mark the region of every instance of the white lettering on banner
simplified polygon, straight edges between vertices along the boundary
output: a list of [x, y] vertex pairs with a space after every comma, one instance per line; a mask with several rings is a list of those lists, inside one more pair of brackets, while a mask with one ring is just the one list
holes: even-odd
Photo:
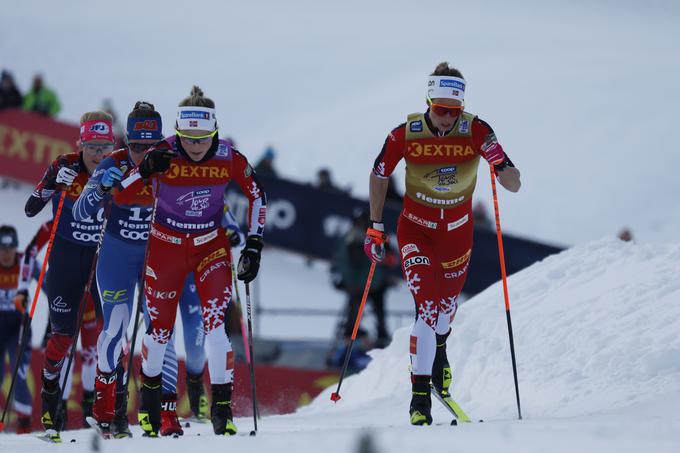
[[209, 268], [204, 271], [199, 278], [199, 281], [202, 282], [207, 278], [209, 274], [216, 270], [223, 268], [226, 268], [226, 262], [222, 261], [218, 261], [218, 262], [211, 264]]
[[416, 192], [416, 198], [432, 204], [439, 205], [455, 205], [461, 203], [466, 198], [463, 196], [451, 199], [443, 199], [435, 198], [427, 196], [420, 192]]
[[339, 237], [343, 236], [351, 229], [352, 223], [349, 218], [333, 214], [328, 216], [324, 217], [323, 221], [323, 225], [324, 235], [327, 237]]
[[119, 218], [118, 223], [119, 225], [124, 228], [129, 229], [136, 230], [134, 229], [141, 230], [149, 230], [150, 228], [150, 224], [148, 223], [143, 223], [141, 224], [128, 222], [124, 220], [120, 219]]
[[469, 218], [468, 214], [465, 215], [465, 216], [453, 222], [449, 223], [447, 227], [447, 231], [451, 231], [463, 225], [468, 222]]
[[70, 226], [74, 229], [78, 230], [87, 231], [94, 231], [98, 232], [101, 231], [102, 226], [101, 224], [97, 225], [83, 225], [82, 223], [76, 222], [71, 222]]
[[402, 257], [404, 257], [411, 253], [416, 252], [420, 252], [420, 251], [416, 244], [410, 243], [412, 244], [407, 244], [401, 249]]
[[274, 228], [285, 230], [291, 228], [295, 223], [297, 216], [295, 206], [289, 200], [280, 199], [268, 204], [267, 209], [267, 217], [269, 220], [269, 225]]
[[76, 231], [72, 233], [73, 238], [79, 241], [86, 242], [97, 242], [101, 239], [101, 234], [99, 233], [92, 234], [90, 233], [84, 233], [80, 231]]
[[141, 231], [143, 232], [135, 231], [130, 231], [126, 229], [122, 229], [120, 232], [121, 237], [132, 240], [147, 240], [149, 235], [148, 231]]
[[412, 266], [419, 265], [425, 265], [429, 266], [430, 265], [430, 261], [428, 257], [424, 256], [414, 256], [416, 257], [409, 258], [405, 260], [404, 261], [404, 269], [407, 269]]

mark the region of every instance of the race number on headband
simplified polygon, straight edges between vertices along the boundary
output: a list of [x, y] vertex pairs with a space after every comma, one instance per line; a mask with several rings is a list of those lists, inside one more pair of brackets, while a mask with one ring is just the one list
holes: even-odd
[[179, 107], [177, 115], [177, 130], [198, 130], [211, 131], [215, 130], [217, 126], [215, 114], [215, 109], [204, 107], [184, 106], [186, 107]]
[[466, 84], [465, 80], [461, 78], [452, 76], [430, 76], [428, 79], [428, 99], [443, 98], [454, 99], [463, 102]]

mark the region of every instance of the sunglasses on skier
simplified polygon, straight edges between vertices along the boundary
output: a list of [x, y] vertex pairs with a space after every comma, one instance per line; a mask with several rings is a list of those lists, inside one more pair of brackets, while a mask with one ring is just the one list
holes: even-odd
[[179, 130], [176, 129], [175, 131], [177, 135], [183, 139], [188, 141], [193, 144], [201, 144], [213, 139], [214, 136], [218, 133], [217, 129], [205, 135], [197, 136], [188, 135], [183, 133]]
[[133, 152], [137, 153], [141, 153], [153, 146], [152, 144], [134, 143], [128, 143], [128, 148]]
[[440, 116], [444, 116], [449, 115], [453, 117], [457, 117], [464, 109], [464, 105], [453, 106], [449, 105], [439, 104], [435, 103], [430, 99], [428, 98], [427, 102], [431, 110], [435, 115]]
[[114, 144], [93, 144], [83, 143], [82, 145], [83, 151], [91, 155], [102, 154], [108, 154], [114, 150]]

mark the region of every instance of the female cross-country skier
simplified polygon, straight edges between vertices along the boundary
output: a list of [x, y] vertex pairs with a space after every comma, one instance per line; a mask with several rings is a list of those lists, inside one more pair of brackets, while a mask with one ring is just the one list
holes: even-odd
[[194, 87], [190, 96], [179, 104], [176, 122], [176, 134], [157, 145], [147, 153], [138, 168], [122, 181], [123, 190], [116, 195], [118, 202], [124, 203], [144, 185], [144, 180], [151, 178], [157, 205], [149, 240], [148, 262], [145, 271], [145, 292], [150, 325], [142, 340], [142, 391], [139, 419], [142, 429], [150, 436], [157, 436], [160, 425], [161, 387], [163, 356], [174, 327], [178, 300], [188, 274], [193, 272], [197, 291], [201, 301], [206, 350], [212, 394], [211, 419], [215, 434], [236, 434], [231, 407], [234, 357], [225, 327], [225, 313], [231, 298], [231, 271], [228, 239], [221, 225], [224, 205], [224, 190], [231, 180], [236, 181], [250, 201], [249, 232], [239, 263], [238, 278], [249, 283], [256, 277], [259, 267], [266, 210], [265, 194], [246, 158], [218, 136], [215, 105], [198, 87]]
[[441, 62], [427, 80], [427, 112], [410, 114], [405, 122], [391, 131], [374, 163], [369, 186], [371, 218], [365, 241], [365, 252], [373, 262], [383, 260], [385, 235], [382, 214], [389, 177], [401, 159], [406, 161], [406, 192], [402, 211], [398, 221], [397, 236], [401, 252], [402, 270], [416, 305], [416, 318], [410, 337], [412, 396], [410, 407], [410, 420], [413, 425], [427, 425], [432, 424], [430, 390], [430, 380], [437, 392], [447, 397], [451, 379], [451, 372], [446, 353], [446, 342], [458, 305], [457, 301], [466, 278], [472, 249], [473, 227], [471, 207], [480, 156], [493, 166], [500, 184], [512, 193], [520, 189], [520, 174], [503, 150], [490, 126], [480, 118], [464, 110], [465, 81], [460, 71]]

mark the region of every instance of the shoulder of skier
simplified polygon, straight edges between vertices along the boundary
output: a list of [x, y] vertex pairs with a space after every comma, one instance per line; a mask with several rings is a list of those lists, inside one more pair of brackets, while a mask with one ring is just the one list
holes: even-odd
[[403, 158], [405, 146], [405, 139], [406, 135], [405, 131], [406, 123], [402, 123], [391, 131], [386, 138], [381, 150], [374, 162], [373, 171], [374, 175], [381, 178], [386, 178], [390, 176], [399, 161]]

